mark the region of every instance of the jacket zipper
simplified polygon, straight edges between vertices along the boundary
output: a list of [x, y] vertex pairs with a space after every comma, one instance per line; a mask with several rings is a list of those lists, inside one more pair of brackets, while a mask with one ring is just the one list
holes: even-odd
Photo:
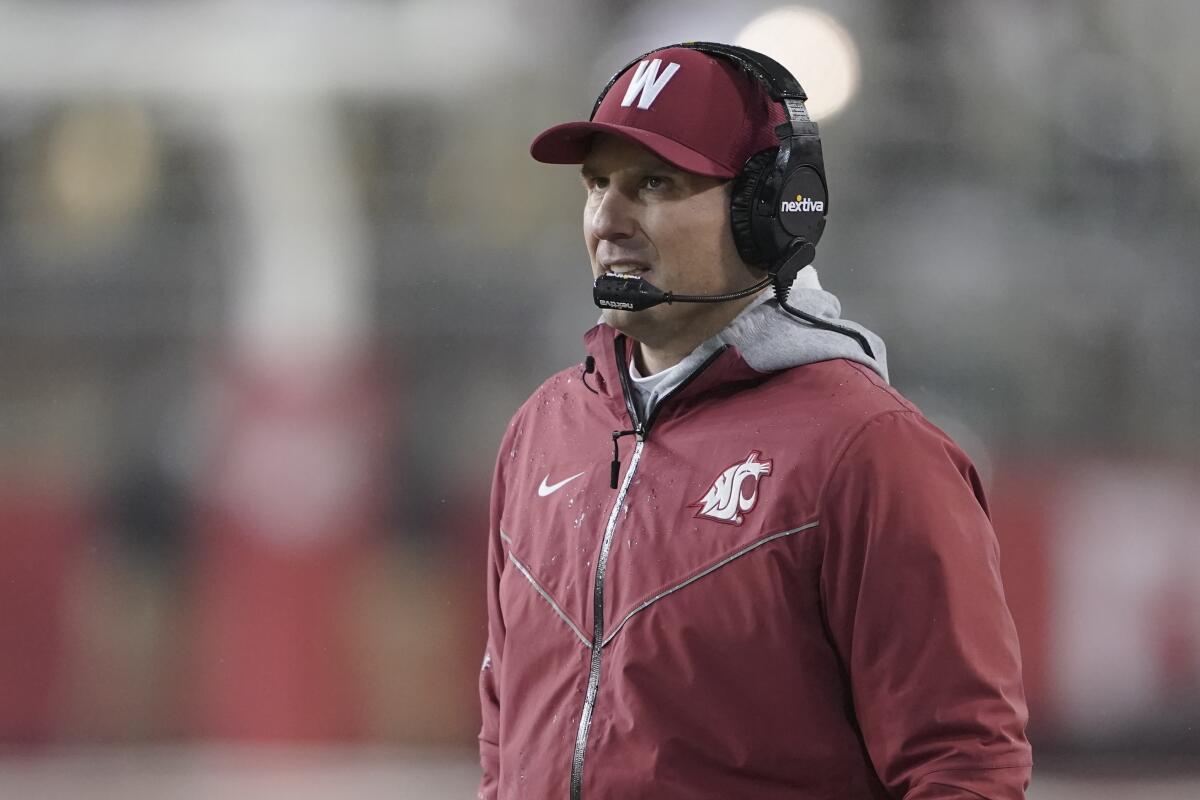
[[633, 433], [637, 439], [629, 466], [609, 517], [597, 562], [594, 582], [593, 605], [593, 631], [588, 683], [580, 719], [572, 762], [570, 800], [581, 800], [585, 754], [601, 671], [601, 658], [604, 636], [604, 587], [609, 555], [619, 515], [637, 469], [645, 441], [663, 403], [683, 388], [715, 361], [725, 348], [719, 349], [673, 390], [665, 395], [651, 411], [648, 419], [644, 424], [634, 401], [625, 353], [625, 336], [620, 334], [614, 341], [618, 368], [627, 409], [634, 426], [634, 431], [614, 431], [613, 436], [614, 453], [613, 484], [619, 471], [617, 441], [621, 436]]
[[594, 585], [594, 603], [593, 607], [594, 621], [588, 684], [580, 719], [572, 762], [571, 783], [571, 800], [581, 800], [581, 794], [585, 751], [600, 678], [604, 619], [604, 583], [610, 549], [619, 515], [639, 462], [644, 444], [640, 437], [635, 446], [629, 467], [609, 517], [597, 562]]

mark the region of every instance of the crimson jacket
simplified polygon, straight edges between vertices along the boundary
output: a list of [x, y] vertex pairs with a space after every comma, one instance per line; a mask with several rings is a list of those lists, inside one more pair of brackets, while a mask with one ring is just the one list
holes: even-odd
[[[1022, 798], [1029, 779], [1031, 760], [1016, 634], [1002, 592], [997, 547], [977, 473], [956, 445], [885, 382], [885, 370], [847, 338], [793, 322], [770, 300], [749, 308], [721, 336], [718, 349], [643, 419], [626, 397], [631, 343], [603, 324], [585, 337], [596, 371], [566, 370], [549, 379], [517, 412], [500, 447], [492, 494], [488, 586], [489, 628], [480, 684], [482, 707], [480, 798], [621, 800], [939, 798]], [[836, 317], [837, 301], [823, 291], [793, 292], [810, 312]]]

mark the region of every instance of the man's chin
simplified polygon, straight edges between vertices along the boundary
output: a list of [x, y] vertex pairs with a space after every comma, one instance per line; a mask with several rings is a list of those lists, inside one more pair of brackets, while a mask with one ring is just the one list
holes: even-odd
[[637, 315], [645, 312], [637, 312], [607, 308], [601, 309], [601, 321], [623, 333], [633, 336], [628, 328], [637, 326]]
[[611, 309], [602, 309], [601, 318], [603, 322], [629, 337], [638, 341], [650, 343], [661, 337], [664, 328], [668, 327], [671, 309], [665, 305], [639, 311], [634, 311]]

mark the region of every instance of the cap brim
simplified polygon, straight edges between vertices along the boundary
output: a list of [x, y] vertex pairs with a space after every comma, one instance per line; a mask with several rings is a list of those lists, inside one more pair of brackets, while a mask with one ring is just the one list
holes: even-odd
[[565, 123], [554, 126], [544, 131], [535, 138], [530, 148], [531, 157], [540, 162], [554, 164], [579, 164], [584, 161], [590, 148], [592, 136], [598, 133], [612, 134], [632, 141], [646, 148], [662, 160], [685, 171], [701, 175], [726, 179], [732, 178], [737, 174], [737, 170], [713, 160], [663, 135], [637, 128], [591, 121]]

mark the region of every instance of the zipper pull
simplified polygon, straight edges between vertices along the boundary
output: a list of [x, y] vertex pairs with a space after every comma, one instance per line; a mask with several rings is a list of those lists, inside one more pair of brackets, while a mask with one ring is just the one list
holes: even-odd
[[612, 432], [613, 455], [613, 459], [611, 463], [610, 478], [610, 484], [612, 489], [616, 489], [618, 484], [618, 479], [620, 467], [618, 445], [617, 441], [621, 434], [619, 431]]
[[624, 431], [614, 431], [611, 433], [613, 446], [613, 459], [611, 463], [610, 476], [610, 484], [612, 489], [618, 489], [618, 480], [620, 469], [620, 464], [618, 444], [618, 439], [627, 435], [638, 435], [641, 439], [641, 435], [638, 431], [630, 430]]

